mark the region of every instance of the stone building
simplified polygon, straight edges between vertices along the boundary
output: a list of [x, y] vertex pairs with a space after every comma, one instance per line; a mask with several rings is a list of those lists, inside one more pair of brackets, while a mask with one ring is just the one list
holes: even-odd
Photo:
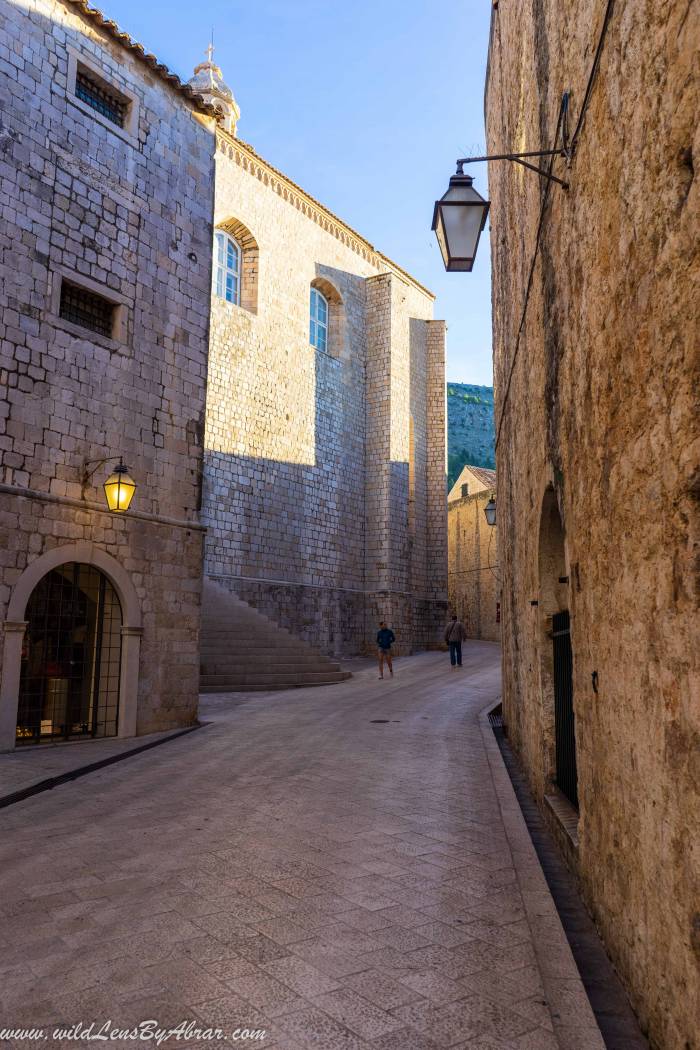
[[[552, 172], [571, 186], [567, 191], [511, 163], [490, 164], [498, 494], [502, 543], [504, 712], [507, 729], [537, 796], [578, 875], [587, 902], [653, 1047], [673, 1050], [698, 1046], [700, 927], [697, 849], [700, 842], [697, 559], [700, 432], [698, 422], [699, 218], [698, 141], [700, 8], [691, 4], [605, 4], [600, 0], [524, 5], [503, 0], [493, 8], [486, 100], [489, 153], [570, 146], [573, 156], [554, 159]], [[563, 92], [570, 91], [568, 109], [562, 109]]]
[[348, 654], [363, 651], [382, 617], [393, 625], [401, 653], [438, 644], [446, 602], [444, 322], [432, 320], [433, 295], [236, 136], [237, 106], [212, 60], [199, 66], [190, 85], [222, 109], [223, 124], [217, 131], [214, 271], [205, 446], [205, 476], [202, 519], [207, 527], [205, 572], [212, 579], [324, 653]]
[[464, 626], [468, 638], [500, 641], [500, 572], [498, 564], [497, 526], [488, 524], [484, 511], [490, 499], [496, 492], [496, 473], [486, 468], [465, 466], [448, 497], [448, 602], [450, 611], [457, 614]]
[[[239, 109], [210, 53], [186, 85], [84, 0], [0, 0], [0, 262], [2, 325], [0, 336], [0, 614], [3, 626], [0, 690], [0, 745], [155, 731], [192, 722], [196, 715], [204, 534], [208, 527], [206, 567], [210, 577], [272, 617], [295, 634], [285, 642], [291, 666], [318, 682], [347, 676], [323, 656], [299, 648], [305, 635], [325, 653], [359, 651], [381, 615], [394, 624], [402, 652], [438, 642], [446, 598], [444, 324], [432, 320], [433, 295], [235, 137]], [[139, 487], [127, 515], [108, 511], [101, 485], [122, 459]], [[216, 230], [212, 223], [216, 179]]]
[[482, 492], [495, 493], [496, 485], [496, 472], [491, 469], [466, 464], [462, 469], [455, 483], [448, 493], [448, 505], [467, 496]]
[[[141, 734], [192, 722], [196, 715], [203, 530], [199, 522], [210, 291], [215, 111], [138, 45], [81, 0], [0, 0], [0, 465], [0, 615], [3, 625], [0, 701], [0, 750], [24, 743], [90, 736]], [[121, 456], [139, 487], [128, 514], [108, 512], [101, 486]]]

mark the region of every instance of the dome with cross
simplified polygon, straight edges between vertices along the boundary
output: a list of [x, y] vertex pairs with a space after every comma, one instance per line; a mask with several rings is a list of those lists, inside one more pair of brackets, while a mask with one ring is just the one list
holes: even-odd
[[226, 130], [235, 135], [240, 112], [232, 91], [224, 81], [221, 70], [213, 61], [213, 43], [206, 50], [207, 60], [195, 66], [194, 75], [188, 82], [189, 87], [217, 109], [220, 116], [220, 122]]

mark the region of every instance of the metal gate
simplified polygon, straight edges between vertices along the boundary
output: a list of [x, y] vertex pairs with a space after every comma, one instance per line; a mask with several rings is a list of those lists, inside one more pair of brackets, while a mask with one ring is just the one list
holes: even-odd
[[572, 654], [570, 635], [570, 615], [567, 610], [553, 615], [553, 652], [556, 762], [556, 781], [559, 788], [574, 806], [578, 808], [576, 752], [575, 743], [575, 722], [573, 705]]
[[119, 600], [109, 580], [95, 567], [79, 563], [67, 563], [46, 574], [36, 587], [27, 604], [27, 627], [23, 645], [17, 724], [17, 744], [30, 744], [89, 737], [117, 735], [122, 620]]

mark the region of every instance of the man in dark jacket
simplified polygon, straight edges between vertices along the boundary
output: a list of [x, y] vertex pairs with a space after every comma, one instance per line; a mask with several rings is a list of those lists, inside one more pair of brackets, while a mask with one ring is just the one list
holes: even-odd
[[452, 620], [447, 626], [445, 633], [445, 641], [449, 646], [451, 666], [456, 667], [462, 667], [462, 641], [465, 639], [466, 635], [463, 625], [458, 619], [456, 615], [453, 615]]
[[379, 665], [379, 678], [383, 679], [384, 664], [385, 658], [391, 676], [393, 676], [391, 646], [395, 640], [394, 633], [386, 625], [383, 620], [379, 625], [379, 630], [377, 636], [378, 655]]

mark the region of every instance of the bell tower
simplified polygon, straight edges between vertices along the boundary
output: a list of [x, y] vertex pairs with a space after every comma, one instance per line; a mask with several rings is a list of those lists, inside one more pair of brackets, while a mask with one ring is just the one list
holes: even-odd
[[240, 117], [240, 110], [237, 104], [232, 91], [224, 81], [221, 69], [213, 61], [214, 46], [211, 42], [206, 50], [207, 59], [195, 67], [194, 74], [187, 83], [193, 91], [200, 95], [218, 111], [220, 124], [231, 134], [235, 136], [237, 124]]

